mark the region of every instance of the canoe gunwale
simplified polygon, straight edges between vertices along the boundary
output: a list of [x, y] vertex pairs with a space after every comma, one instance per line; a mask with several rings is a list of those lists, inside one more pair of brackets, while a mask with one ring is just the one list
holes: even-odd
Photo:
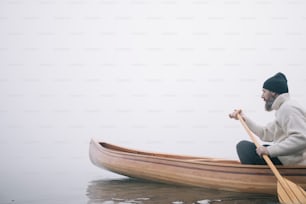
[[[151, 158], [155, 158], [157, 157], [160, 159], [171, 161], [179, 161], [185, 163], [191, 163], [211, 165], [222, 166], [233, 167], [237, 168], [266, 169], [270, 170], [270, 168], [266, 165], [255, 165], [241, 164], [239, 161], [235, 160], [219, 159], [208, 157], [201, 157], [184, 155], [164, 154], [152, 152], [146, 152], [138, 150], [131, 149], [118, 146], [104, 142], [100, 142], [96, 140], [93, 140], [95, 144], [97, 144], [99, 150], [105, 149], [106, 150], [113, 153], [119, 153], [120, 155], [135, 156], [139, 155], [141, 157]], [[279, 169], [305, 169], [306, 167], [306, 166], [298, 165], [289, 165], [285, 166], [281, 165], [277, 165], [275, 166]], [[305, 171], [305, 175], [306, 177], [306, 173]]]

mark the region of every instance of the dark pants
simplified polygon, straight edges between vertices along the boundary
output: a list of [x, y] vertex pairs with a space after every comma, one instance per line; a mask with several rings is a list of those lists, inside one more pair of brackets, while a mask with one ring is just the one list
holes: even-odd
[[[266, 163], [263, 158], [260, 157], [256, 152], [256, 147], [254, 143], [247, 141], [241, 141], [236, 145], [238, 155], [241, 163], [244, 164], [264, 165], [266, 165]], [[270, 158], [272, 162], [276, 165], [282, 165], [281, 161], [276, 157], [274, 158]], [[263, 146], [267, 146], [269, 145], [265, 145]]]

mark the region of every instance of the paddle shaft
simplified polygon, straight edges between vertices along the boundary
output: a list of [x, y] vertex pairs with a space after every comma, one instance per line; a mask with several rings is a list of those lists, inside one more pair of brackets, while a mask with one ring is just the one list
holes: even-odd
[[[265, 161], [276, 177], [281, 183], [283, 181], [283, 177], [281, 176], [279, 172], [275, 166], [272, 162], [270, 158], [266, 155], [262, 155], [262, 156]], [[257, 148], [261, 146], [255, 137], [252, 132], [247, 125], [244, 120], [239, 113], [237, 116], [243, 126], [249, 135], [252, 141], [253, 141]]]

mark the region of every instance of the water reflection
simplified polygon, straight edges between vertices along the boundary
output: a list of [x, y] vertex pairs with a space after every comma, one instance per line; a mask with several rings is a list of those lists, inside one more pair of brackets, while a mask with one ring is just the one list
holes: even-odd
[[239, 193], [224, 191], [220, 191], [200, 188], [176, 186], [143, 181], [127, 178], [128, 179], [112, 180], [96, 180], [89, 183], [87, 190], [87, 196], [89, 199], [88, 204], [161, 204], [204, 204], [211, 203], [234, 204], [274, 204], [278, 203], [276, 197], [267, 195]]

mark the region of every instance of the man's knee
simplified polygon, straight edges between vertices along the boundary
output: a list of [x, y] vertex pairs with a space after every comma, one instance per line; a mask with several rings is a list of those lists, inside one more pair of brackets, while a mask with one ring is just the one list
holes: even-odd
[[238, 144], [237, 142], [236, 148], [238, 152], [241, 152], [250, 151], [251, 148], [254, 147], [254, 144], [248, 141], [244, 140], [240, 141]]

